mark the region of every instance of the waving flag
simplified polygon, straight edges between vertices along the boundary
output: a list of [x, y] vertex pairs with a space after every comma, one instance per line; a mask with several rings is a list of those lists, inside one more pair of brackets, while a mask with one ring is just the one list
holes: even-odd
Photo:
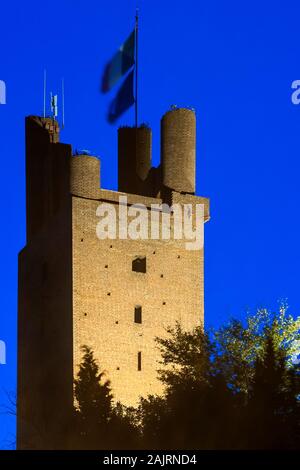
[[134, 71], [132, 70], [127, 76], [119, 90], [116, 96], [111, 103], [109, 108], [108, 117], [108, 121], [111, 123], [115, 122], [120, 115], [124, 112], [131, 106], [132, 106], [135, 101], [133, 92], [134, 80]]
[[135, 56], [135, 29], [121, 46], [117, 52], [111, 60], [106, 66], [104, 72], [102, 80], [102, 84], [101, 88], [104, 93], [110, 90], [125, 73], [134, 65], [135, 61], [134, 54]]
[[4, 81], [2, 80], [0, 80], [0, 104], [6, 104], [6, 86]]

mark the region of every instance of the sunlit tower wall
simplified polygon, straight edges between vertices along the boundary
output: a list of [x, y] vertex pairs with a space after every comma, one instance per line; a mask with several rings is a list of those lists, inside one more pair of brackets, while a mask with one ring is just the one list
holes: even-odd
[[196, 150], [196, 120], [195, 113], [191, 110], [183, 108], [177, 108], [166, 113], [161, 121], [161, 151], [163, 174], [163, 184], [165, 187], [182, 194], [195, 194], [196, 181], [195, 176]]

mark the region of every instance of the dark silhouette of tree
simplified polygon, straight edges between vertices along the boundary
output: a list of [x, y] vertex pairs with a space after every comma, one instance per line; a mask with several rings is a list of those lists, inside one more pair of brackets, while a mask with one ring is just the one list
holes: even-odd
[[162, 358], [159, 376], [165, 387], [164, 397], [150, 397], [141, 401], [139, 410], [143, 431], [144, 447], [148, 448], [209, 449], [279, 449], [300, 447], [299, 428], [300, 423], [299, 406], [300, 389], [299, 368], [295, 361], [299, 346], [299, 320], [286, 315], [286, 308], [281, 308], [279, 314], [271, 314], [265, 310], [260, 310], [254, 315], [248, 317], [245, 324], [237, 320], [233, 320], [209, 336], [199, 327], [190, 332], [183, 331], [180, 324], [168, 329], [169, 337], [157, 340]]
[[75, 415], [74, 419], [75, 423], [74, 436], [75, 447], [81, 449], [121, 449], [134, 448], [139, 445], [139, 435], [133, 419], [134, 414], [132, 410], [123, 406], [119, 403], [114, 404], [112, 395], [110, 382], [106, 377], [105, 372], [100, 372], [100, 369], [94, 357], [92, 349], [87, 346], [82, 346], [83, 356], [79, 369], [77, 377], [74, 382], [75, 394], [77, 405], [74, 413]]
[[170, 410], [168, 408], [168, 401], [163, 397], [150, 395], [146, 398], [141, 398], [137, 412], [138, 422], [142, 437], [142, 447], [145, 449], [155, 449], [168, 448], [167, 444], [168, 436], [170, 432], [168, 418], [170, 414]]
[[93, 351], [87, 346], [82, 346], [83, 358], [79, 370], [77, 378], [74, 382], [75, 386], [75, 396], [78, 406], [76, 413], [76, 417], [79, 440], [78, 444], [86, 448], [105, 448], [107, 444], [108, 426], [112, 413], [112, 397], [110, 381], [105, 378], [105, 372], [99, 372], [99, 367], [93, 356]]
[[254, 378], [247, 408], [247, 418], [249, 429], [253, 430], [249, 434], [249, 447], [256, 448], [276, 449], [283, 448], [295, 448], [297, 444], [297, 436], [299, 436], [299, 407], [298, 396], [300, 391], [299, 386], [299, 380], [297, 366], [287, 367], [287, 358], [284, 350], [275, 347], [274, 339], [271, 332], [265, 340], [265, 346], [263, 356], [258, 357], [255, 364], [254, 373]]
[[295, 449], [300, 447], [300, 369], [296, 359], [299, 354], [300, 338], [300, 320], [287, 315], [286, 308], [282, 307], [277, 315], [262, 309], [243, 321], [231, 320], [228, 324], [209, 334], [201, 327], [186, 332], [178, 322], [173, 328], [168, 328], [166, 337], [155, 339], [162, 355], [158, 376], [164, 386], [163, 396], [150, 396], [141, 399], [137, 410], [113, 402], [110, 384], [94, 359], [92, 350], [85, 345], [83, 358], [75, 384], [75, 394], [77, 401], [76, 421], [77, 425], [78, 448], [135, 449], [139, 448], [152, 449]]
[[112, 412], [111, 419], [109, 427], [109, 449], [136, 449], [140, 448], [141, 444], [141, 433], [139, 429], [138, 421], [137, 410], [133, 408], [124, 406], [118, 402], [114, 406]]
[[183, 379], [187, 378], [194, 383], [200, 381], [206, 383], [211, 373], [212, 362], [210, 358], [214, 352], [214, 346], [206, 333], [205, 334], [202, 327], [197, 327], [191, 331], [184, 331], [179, 322], [176, 322], [175, 326], [165, 329], [169, 337], [163, 338], [156, 338], [156, 342], [160, 351], [162, 360], [159, 362], [163, 367], [158, 372], [159, 378], [168, 388], [173, 387], [182, 382]]
[[234, 410], [234, 398], [228, 388], [213, 359], [216, 355], [214, 346], [200, 326], [191, 332], [184, 331], [178, 322], [174, 328], [168, 328], [169, 338], [156, 338], [161, 352], [163, 369], [159, 370], [159, 377], [166, 386], [164, 397], [150, 397], [141, 401], [140, 410], [143, 428], [144, 446], [154, 448], [166, 448], [191, 449], [196, 448], [209, 449], [227, 447], [226, 443], [230, 435], [230, 427]]

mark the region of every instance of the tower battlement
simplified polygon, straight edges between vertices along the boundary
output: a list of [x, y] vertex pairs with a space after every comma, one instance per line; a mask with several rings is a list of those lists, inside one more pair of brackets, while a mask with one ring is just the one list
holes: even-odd
[[[171, 204], [173, 199], [172, 193], [187, 194], [194, 195], [196, 187], [195, 168], [196, 148], [196, 124], [195, 113], [191, 110], [183, 108], [177, 108], [166, 112], [161, 121], [161, 163], [158, 168], [151, 167], [152, 155], [152, 132], [150, 128], [144, 125], [137, 128], [133, 127], [121, 127], [118, 131], [118, 191], [122, 193], [162, 199], [162, 201]], [[103, 195], [100, 191], [101, 186], [100, 159], [89, 155], [80, 155], [72, 156], [72, 149], [70, 145], [62, 144], [59, 139], [60, 131], [58, 122], [52, 119], [35, 116], [29, 116], [26, 120], [26, 141], [27, 235], [28, 241], [66, 201], [68, 193], [79, 196], [96, 199], [101, 199]]]
[[76, 155], [71, 158], [71, 167], [70, 190], [71, 194], [78, 196], [96, 199], [99, 197], [99, 193], [101, 185], [100, 172], [100, 161], [97, 157], [84, 155]]
[[196, 148], [196, 122], [195, 113], [191, 110], [183, 108], [177, 108], [166, 113], [163, 117], [161, 123], [161, 154], [163, 170], [163, 184], [165, 187], [181, 193], [195, 194], [196, 180], [195, 172]]

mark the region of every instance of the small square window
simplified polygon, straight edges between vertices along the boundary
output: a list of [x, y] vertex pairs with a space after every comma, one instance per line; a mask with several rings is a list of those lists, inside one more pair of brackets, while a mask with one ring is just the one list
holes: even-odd
[[136, 257], [132, 262], [132, 271], [142, 273], [146, 273], [146, 257]]
[[141, 324], [142, 322], [142, 308], [141, 306], [137, 306], [135, 307], [134, 318], [134, 322], [137, 323]]

